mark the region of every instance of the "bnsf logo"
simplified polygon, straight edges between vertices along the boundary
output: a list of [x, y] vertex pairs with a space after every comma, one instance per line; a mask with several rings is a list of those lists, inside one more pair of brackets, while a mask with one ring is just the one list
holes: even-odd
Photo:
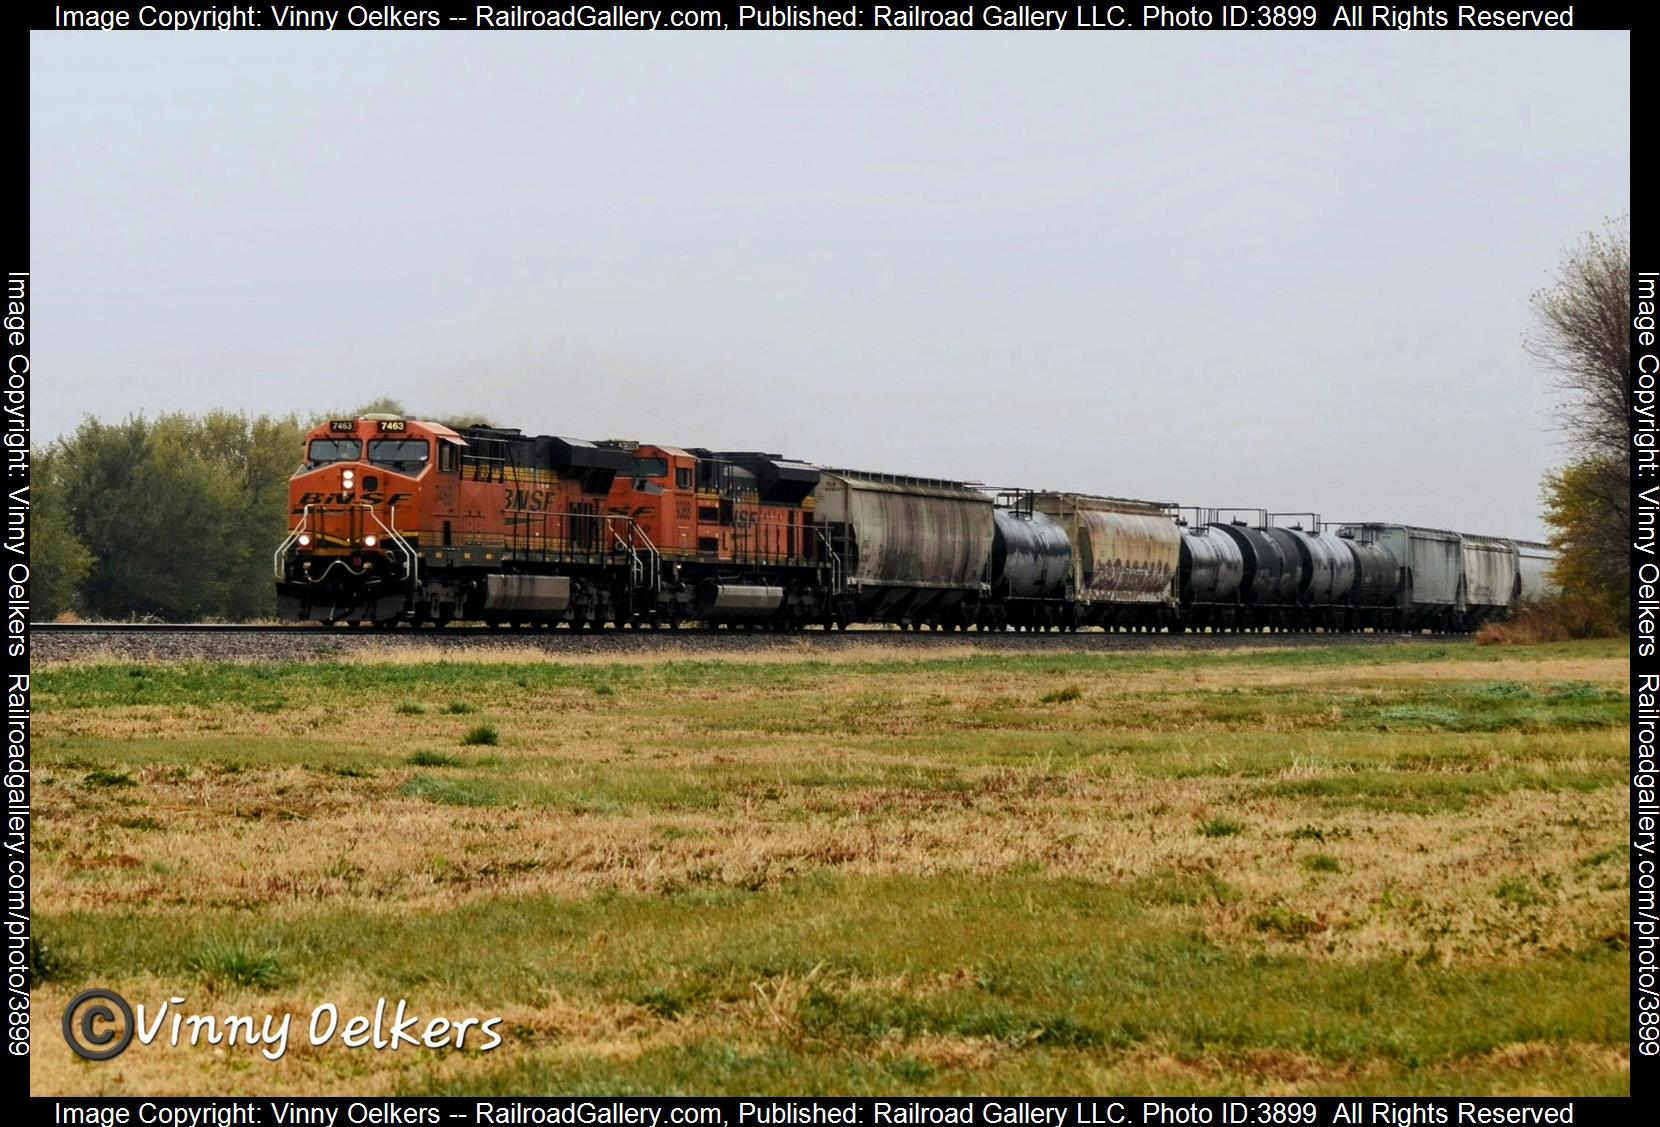
[[504, 491], [504, 510], [536, 513], [548, 511], [558, 498], [545, 490], [530, 490], [509, 488]]
[[295, 512], [312, 505], [345, 505], [359, 503], [377, 506], [382, 505], [400, 505], [413, 499], [414, 493], [404, 492], [388, 494], [380, 491], [369, 491], [361, 494], [350, 492], [325, 493], [321, 492], [307, 492], [302, 494], [296, 504]]

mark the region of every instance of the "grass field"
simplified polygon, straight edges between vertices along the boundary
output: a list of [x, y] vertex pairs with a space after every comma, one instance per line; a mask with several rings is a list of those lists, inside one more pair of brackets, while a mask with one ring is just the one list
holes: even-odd
[[[35, 993], [35, 1092], [1284, 1092], [1622, 1093], [1628, 1090], [1624, 644], [1578, 643], [1538, 647], [1413, 646], [1180, 654], [978, 656], [968, 649], [901, 658], [878, 647], [833, 658], [526, 660], [524, 654], [288, 665], [65, 663], [35, 671], [35, 891], [44, 978]], [[274, 1065], [253, 1049], [134, 1047], [107, 1064], [72, 1058], [57, 1027], [69, 996], [96, 984], [149, 1004], [182, 995], [194, 1013], [296, 1013], [296, 1044]], [[426, 1015], [502, 1017], [495, 1051], [310, 1049], [301, 1033], [319, 1002], [368, 1011], [383, 994]]]

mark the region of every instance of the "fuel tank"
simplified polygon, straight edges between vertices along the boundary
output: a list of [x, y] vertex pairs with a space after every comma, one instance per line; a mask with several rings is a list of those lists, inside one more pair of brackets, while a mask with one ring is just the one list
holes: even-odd
[[706, 618], [717, 621], [767, 619], [772, 617], [782, 605], [784, 590], [779, 586], [723, 584], [708, 580], [701, 587], [699, 593], [699, 613]]
[[562, 613], [569, 608], [571, 600], [571, 583], [568, 577], [490, 574], [485, 577], [485, 591], [482, 607], [485, 612], [496, 612], [550, 615]]

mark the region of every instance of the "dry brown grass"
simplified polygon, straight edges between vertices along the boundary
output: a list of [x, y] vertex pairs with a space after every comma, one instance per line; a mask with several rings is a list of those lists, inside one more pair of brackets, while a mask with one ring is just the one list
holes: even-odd
[[[49, 1022], [36, 1022], [31, 1040], [31, 1093], [37, 1096], [159, 1095], [210, 1096], [255, 1092], [272, 1095], [345, 1096], [394, 1091], [413, 1083], [463, 1085], [482, 1061], [477, 1055], [376, 1052], [307, 1044], [304, 1030], [317, 996], [310, 990], [222, 997], [199, 1006], [201, 1012], [292, 1015], [288, 1052], [274, 1064], [252, 1052], [205, 1045], [182, 1049], [136, 1044], [115, 1061], [93, 1066], [72, 1056]], [[480, 1007], [466, 998], [428, 994], [413, 1009], [424, 1015], [499, 1015], [504, 1043], [486, 1056], [491, 1067], [504, 1070], [529, 1060], [548, 1067], [601, 1062], [625, 1067], [650, 1054], [707, 1041], [730, 1045], [736, 1052], [760, 1052], [771, 1043], [810, 1045], [796, 1011], [808, 983], [788, 978], [758, 984], [752, 1002], [714, 1007], [694, 1017], [663, 1018], [640, 1006], [567, 1000], [552, 992], [539, 1004]], [[1266, 1093], [1293, 1095], [1399, 1090], [1399, 1078], [1385, 1061], [1330, 1061], [1306, 1052], [1272, 1049], [1201, 1055], [1154, 1044], [1055, 1062], [1078, 1088], [1097, 1091]], [[1418, 1082], [1434, 1091], [1489, 1091], [1509, 1095], [1558, 1095], [1565, 1076], [1598, 1077], [1613, 1085], [1630, 1069], [1629, 1053], [1621, 1046], [1581, 1042], [1513, 1042], [1484, 1053], [1431, 1065]], [[1019, 1064], [1022, 1045], [993, 1037], [927, 1035], [878, 1041], [868, 1049], [872, 1060], [913, 1062], [967, 1077]], [[337, 983], [327, 995], [345, 1013], [372, 1013], [381, 991]], [[45, 986], [33, 998], [38, 1012], [58, 1014], [69, 999], [69, 990]], [[137, 981], [123, 985], [132, 997], [162, 997], [177, 984]]]
[[1510, 618], [1483, 626], [1476, 634], [1477, 645], [1534, 645], [1586, 639], [1616, 637], [1622, 632], [1605, 607], [1587, 598], [1560, 594], [1526, 604]]
[[[1238, 894], [1232, 902], [1198, 905], [1213, 937], [1247, 945], [1286, 940], [1254, 931], [1249, 918], [1268, 904], [1306, 915], [1316, 924], [1293, 944], [1343, 959], [1436, 951], [1439, 957], [1494, 957], [1521, 946], [1568, 947], [1602, 933], [1626, 892], [1580, 862], [1617, 839], [1619, 810], [1612, 794], [1519, 790], [1503, 793], [1454, 817], [1369, 810], [1323, 817], [1346, 834], [1318, 847], [1342, 866], [1336, 874], [1310, 874], [1298, 860], [1316, 850], [1290, 835], [1312, 819], [1307, 799], [1263, 793], [1275, 783], [1309, 778], [1314, 771], [1296, 760], [1244, 787], [1227, 773], [1186, 779], [1142, 778], [1110, 769], [1081, 775], [990, 766], [959, 773], [961, 788], [799, 785], [782, 773], [766, 783], [767, 764], [786, 767], [814, 754], [811, 740], [788, 740], [753, 749], [741, 761], [758, 779], [738, 785], [721, 807], [706, 811], [541, 812], [516, 806], [456, 807], [399, 795], [414, 770], [395, 768], [371, 780], [330, 776], [300, 768], [194, 772], [182, 778], [164, 767], [140, 771], [146, 829], [124, 828], [135, 814], [124, 793], [44, 786], [36, 809], [50, 836], [75, 826], [37, 865], [37, 905], [46, 912], [131, 910], [169, 906], [205, 911], [347, 903], [372, 912], [447, 907], [481, 897], [669, 891], [694, 887], [765, 887], [824, 866], [862, 874], [996, 873], [1031, 864], [1052, 875], [1121, 883], [1164, 872], [1221, 875]], [[518, 768], [522, 782], [559, 787], [578, 761], [614, 762], [603, 746]], [[1540, 888], [1540, 902], [1519, 913], [1494, 913], [1491, 889], [1504, 876], [1523, 878]], [[1206, 839], [1194, 827], [1223, 813], [1246, 824], [1239, 836]], [[731, 755], [686, 752], [669, 761], [689, 778]], [[887, 756], [848, 752], [837, 763], [846, 771], [894, 766]], [[1497, 744], [1494, 757], [1527, 756], [1526, 742]], [[1623, 745], [1615, 732], [1594, 737], [1611, 755]]]

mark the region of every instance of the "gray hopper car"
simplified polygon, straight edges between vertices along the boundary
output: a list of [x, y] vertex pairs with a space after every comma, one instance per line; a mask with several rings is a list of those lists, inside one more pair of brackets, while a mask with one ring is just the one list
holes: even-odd
[[825, 530], [839, 571], [840, 603], [833, 613], [841, 621], [861, 620], [915, 625], [925, 621], [963, 627], [976, 622], [982, 597], [988, 593], [987, 578], [994, 537], [993, 499], [984, 492], [962, 483], [840, 470], [824, 470], [815, 491], [817, 524]]

